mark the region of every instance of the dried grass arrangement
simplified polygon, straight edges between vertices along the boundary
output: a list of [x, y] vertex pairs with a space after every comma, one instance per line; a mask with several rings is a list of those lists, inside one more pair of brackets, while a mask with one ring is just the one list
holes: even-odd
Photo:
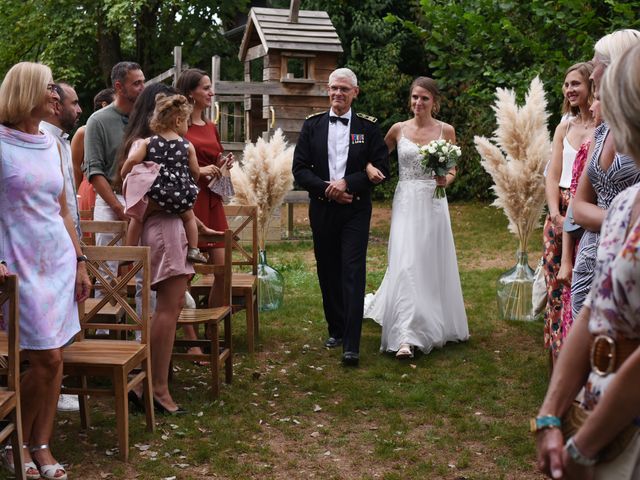
[[493, 189], [497, 197], [493, 205], [503, 209], [509, 221], [509, 230], [518, 237], [521, 251], [526, 252], [531, 234], [538, 225], [545, 202], [545, 185], [543, 171], [550, 156], [551, 146], [547, 124], [548, 114], [546, 110], [547, 103], [542, 83], [537, 76], [532, 81], [523, 106], [519, 107], [516, 102], [516, 96], [513, 90], [498, 88], [496, 94], [497, 99], [493, 109], [496, 114], [497, 128], [492, 139], [495, 144], [485, 137], [475, 136], [474, 141], [478, 152], [482, 158], [481, 165], [492, 177], [494, 184]]
[[231, 177], [235, 193], [231, 200], [231, 204], [242, 205], [258, 205], [258, 237], [260, 249], [264, 250], [268, 228], [273, 211], [281, 205], [285, 195], [293, 186], [292, 164], [294, 147], [288, 145], [285, 140], [281, 129], [277, 129], [271, 139], [267, 142], [260, 137], [256, 144], [247, 143], [244, 149], [241, 165], [231, 169]]
[[498, 304], [501, 317], [512, 320], [533, 320], [532, 301], [533, 272], [529, 266], [527, 254], [529, 240], [533, 231], [539, 224], [545, 201], [545, 185], [543, 171], [552, 151], [547, 124], [546, 100], [542, 83], [537, 76], [531, 83], [523, 107], [517, 105], [515, 91], [498, 88], [496, 94], [497, 99], [493, 109], [496, 115], [497, 127], [491, 140], [478, 136], [474, 137], [475, 146], [481, 157], [481, 164], [492, 177], [494, 184], [492, 188], [496, 195], [493, 205], [504, 210], [509, 222], [509, 230], [516, 235], [519, 241], [516, 266], [501, 276], [498, 282]]

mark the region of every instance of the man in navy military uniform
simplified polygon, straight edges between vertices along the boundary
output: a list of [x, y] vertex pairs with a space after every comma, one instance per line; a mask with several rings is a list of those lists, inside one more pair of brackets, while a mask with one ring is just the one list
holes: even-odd
[[297, 184], [310, 193], [309, 217], [313, 234], [314, 248], [325, 316], [330, 336], [324, 345], [330, 348], [343, 346], [342, 363], [349, 366], [358, 366], [366, 274], [366, 256], [372, 207], [371, 194], [373, 183], [369, 181], [365, 169], [369, 162], [377, 167], [386, 178], [389, 172], [388, 151], [375, 118], [353, 112], [350, 106], [359, 93], [356, 75], [348, 68], [340, 68], [330, 74], [328, 92], [331, 107], [330, 111], [311, 115], [304, 123], [294, 152], [293, 173]]

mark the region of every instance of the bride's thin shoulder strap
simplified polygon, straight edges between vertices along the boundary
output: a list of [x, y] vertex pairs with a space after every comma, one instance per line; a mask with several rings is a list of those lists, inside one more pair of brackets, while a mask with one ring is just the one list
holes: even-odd
[[444, 122], [440, 121], [441, 129], [439, 137], [441, 139], [443, 138]]
[[406, 136], [404, 134], [404, 130], [406, 122], [402, 122], [400, 125], [400, 129], [401, 137], [402, 137]]

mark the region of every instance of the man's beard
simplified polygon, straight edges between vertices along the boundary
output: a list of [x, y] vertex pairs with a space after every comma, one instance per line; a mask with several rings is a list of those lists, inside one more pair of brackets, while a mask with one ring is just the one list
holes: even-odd
[[65, 133], [69, 133], [75, 128], [78, 123], [78, 119], [74, 114], [73, 116], [69, 115], [70, 116], [64, 116], [60, 118], [60, 124], [62, 129]]

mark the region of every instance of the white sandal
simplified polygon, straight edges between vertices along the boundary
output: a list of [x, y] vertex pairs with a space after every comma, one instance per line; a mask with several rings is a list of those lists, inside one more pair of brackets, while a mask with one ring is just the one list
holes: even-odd
[[[41, 477], [47, 480], [67, 480], [67, 475], [66, 471], [63, 466], [58, 463], [54, 464], [48, 465], [40, 465], [37, 467], [39, 471]], [[33, 453], [39, 450], [49, 449], [49, 444], [43, 444], [36, 447], [32, 447], [29, 452]], [[61, 471], [64, 473], [59, 476], [55, 476], [57, 471]]]
[[396, 358], [401, 359], [408, 359], [413, 358], [413, 350], [411, 345], [409, 344], [401, 344], [399, 349], [396, 354]]
[[[26, 480], [37, 480], [41, 478], [40, 474], [35, 463], [32, 461], [23, 464], [25, 475]], [[5, 467], [11, 474], [15, 476], [15, 465], [13, 459], [10, 461], [8, 458], [7, 453], [12, 450], [12, 446], [7, 444], [4, 448], [4, 452], [2, 456], [2, 461]], [[37, 471], [35, 473], [28, 474], [29, 469]], [[28, 444], [23, 444], [23, 448], [28, 448]]]

